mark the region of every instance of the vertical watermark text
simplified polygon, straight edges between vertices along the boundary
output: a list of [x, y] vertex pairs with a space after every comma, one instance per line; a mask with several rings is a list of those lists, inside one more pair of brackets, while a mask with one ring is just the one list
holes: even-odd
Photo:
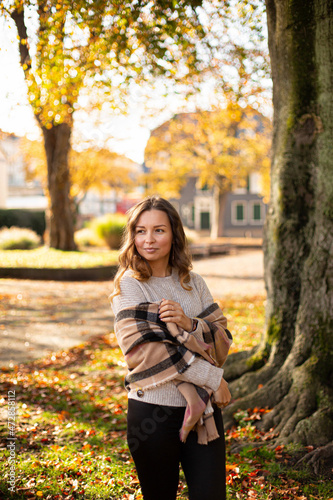
[[15, 492], [16, 476], [16, 414], [17, 416], [16, 407], [16, 394], [15, 390], [8, 390], [8, 428], [7, 447], [9, 451], [9, 455], [8, 459], [9, 463], [9, 491]]

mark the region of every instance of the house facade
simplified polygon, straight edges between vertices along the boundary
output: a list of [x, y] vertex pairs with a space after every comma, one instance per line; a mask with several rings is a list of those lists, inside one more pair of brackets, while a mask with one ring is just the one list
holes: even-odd
[[15, 209], [21, 209], [44, 210], [47, 206], [47, 199], [44, 195], [41, 184], [37, 179], [27, 183], [24, 168], [24, 161], [22, 153], [20, 149], [20, 138], [14, 135], [1, 132], [0, 135], [0, 208]]
[[[267, 206], [259, 194], [259, 179], [257, 174], [252, 174], [249, 178], [248, 187], [240, 189], [227, 193], [224, 202], [224, 207], [222, 221], [222, 236], [229, 237], [262, 237], [263, 227], [266, 215]], [[185, 227], [198, 231], [210, 231], [214, 215], [214, 194], [212, 189], [200, 188], [197, 177], [190, 177], [181, 192], [179, 198], [174, 198], [170, 200], [178, 211]]]

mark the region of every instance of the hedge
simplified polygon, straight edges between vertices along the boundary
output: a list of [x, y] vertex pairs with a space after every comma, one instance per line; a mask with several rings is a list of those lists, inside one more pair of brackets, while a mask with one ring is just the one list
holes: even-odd
[[0, 209], [0, 227], [10, 227], [14, 226], [24, 228], [30, 228], [42, 237], [45, 231], [46, 226], [45, 215], [45, 211], [41, 211], [20, 209]]

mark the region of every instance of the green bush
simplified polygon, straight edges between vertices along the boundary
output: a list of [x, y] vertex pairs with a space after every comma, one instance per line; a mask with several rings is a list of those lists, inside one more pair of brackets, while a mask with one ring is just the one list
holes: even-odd
[[0, 209], [0, 227], [12, 227], [12, 226], [24, 228], [30, 228], [42, 237], [45, 231], [46, 224], [45, 219], [45, 211], [38, 211], [19, 209]]
[[99, 247], [104, 245], [105, 244], [104, 240], [98, 237], [91, 227], [85, 227], [81, 229], [77, 231], [76, 231], [74, 236], [75, 242], [78, 247]]
[[196, 239], [196, 235], [195, 231], [192, 230], [187, 228], [184, 228], [185, 234], [187, 241], [188, 245], [190, 245], [194, 243]]
[[122, 237], [126, 224], [127, 219], [125, 215], [116, 213], [117, 214], [107, 214], [99, 218], [95, 219], [91, 222], [91, 228], [99, 238], [103, 239], [108, 246], [112, 249], [119, 249], [121, 245]]
[[35, 232], [30, 229], [13, 226], [9, 228], [5, 227], [0, 229], [0, 249], [5, 250], [25, 250], [32, 249], [38, 247], [41, 243], [41, 239]]

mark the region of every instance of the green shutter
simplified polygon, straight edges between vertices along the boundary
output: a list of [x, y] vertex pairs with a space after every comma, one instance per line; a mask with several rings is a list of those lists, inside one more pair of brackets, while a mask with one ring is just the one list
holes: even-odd
[[202, 230], [206, 229], [210, 229], [210, 213], [208, 212], [201, 212], [200, 217], [200, 225]]
[[242, 204], [237, 204], [236, 207], [236, 220], [239, 221], [243, 221], [244, 219], [244, 205]]
[[260, 221], [261, 219], [261, 205], [259, 204], [254, 204], [253, 207], [253, 219], [256, 221]]

